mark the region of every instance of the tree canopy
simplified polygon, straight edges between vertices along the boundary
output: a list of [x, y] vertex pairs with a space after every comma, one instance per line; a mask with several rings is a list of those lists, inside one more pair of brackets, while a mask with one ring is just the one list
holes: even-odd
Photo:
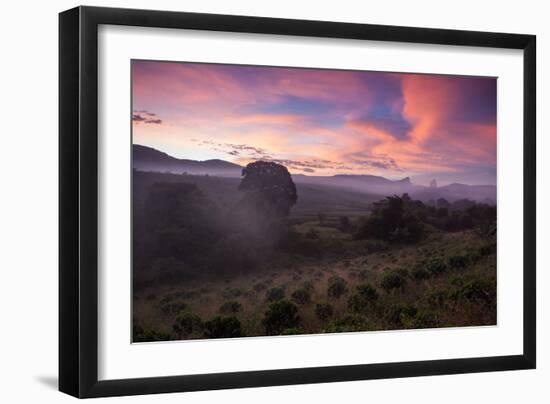
[[256, 205], [272, 209], [278, 214], [282, 216], [288, 216], [290, 209], [297, 201], [297, 194], [296, 187], [286, 167], [273, 162], [258, 161], [248, 164], [242, 171], [243, 178], [239, 186], [239, 190], [247, 192], [249, 200], [253, 200]]

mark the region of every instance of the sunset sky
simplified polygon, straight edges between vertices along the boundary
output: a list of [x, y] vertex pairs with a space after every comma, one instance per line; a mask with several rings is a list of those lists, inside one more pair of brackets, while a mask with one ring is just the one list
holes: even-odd
[[243, 165], [259, 159], [278, 162], [285, 165], [291, 172], [309, 175], [372, 174], [396, 180], [408, 176], [417, 184], [427, 184], [434, 177], [440, 185], [456, 182], [471, 184], [496, 184], [496, 78], [486, 78], [351, 71], [140, 61], [132, 61], [133, 143], [152, 147], [176, 157], [196, 160], [221, 159]]

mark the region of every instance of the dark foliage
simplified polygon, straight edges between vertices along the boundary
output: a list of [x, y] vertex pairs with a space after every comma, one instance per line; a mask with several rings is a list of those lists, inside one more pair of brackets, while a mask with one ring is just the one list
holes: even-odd
[[395, 326], [402, 326], [410, 319], [415, 317], [418, 311], [415, 306], [404, 304], [395, 304], [390, 306], [386, 312], [385, 315], [386, 320], [391, 324]]
[[333, 306], [327, 303], [320, 303], [316, 305], [315, 310], [316, 316], [322, 321], [326, 321], [332, 317], [334, 313], [334, 311]]
[[275, 287], [268, 290], [266, 294], [266, 300], [271, 302], [278, 301], [284, 299], [285, 295], [285, 292], [283, 288], [279, 287]]
[[431, 273], [426, 269], [424, 265], [416, 265], [413, 269], [411, 273], [412, 278], [417, 281], [420, 281], [428, 279], [431, 277]]
[[332, 276], [328, 282], [328, 287], [327, 292], [328, 296], [333, 298], [338, 299], [344, 294], [347, 293], [347, 282], [343, 278], [336, 276]]
[[200, 317], [194, 314], [187, 312], [182, 312], [176, 317], [176, 321], [173, 325], [173, 330], [178, 336], [178, 338], [186, 337], [193, 333], [201, 332], [203, 328], [203, 323]]
[[143, 327], [139, 325], [133, 325], [133, 342], [145, 342], [162, 341], [166, 341], [171, 339], [170, 335], [166, 333], [160, 332], [154, 329], [150, 328]]
[[204, 333], [205, 337], [210, 338], [231, 338], [238, 337], [242, 336], [241, 324], [239, 320], [234, 316], [226, 317], [220, 317], [218, 316], [209, 321], [204, 324]]
[[220, 306], [219, 311], [222, 314], [234, 314], [240, 312], [242, 309], [242, 304], [236, 301], [229, 301], [224, 303]]
[[459, 269], [467, 266], [470, 260], [470, 258], [466, 255], [455, 255], [450, 257], [449, 256], [448, 263], [451, 268]]
[[282, 333], [286, 329], [298, 327], [300, 321], [296, 305], [286, 300], [282, 300], [271, 304], [265, 314], [262, 324], [264, 325], [267, 335], [277, 335]]
[[292, 300], [298, 304], [304, 305], [305, 304], [309, 304], [311, 301], [311, 293], [308, 289], [301, 288], [293, 292], [291, 296]]
[[384, 200], [375, 203], [372, 214], [364, 222], [355, 235], [357, 239], [370, 238], [387, 241], [414, 242], [421, 240], [425, 233], [424, 225], [419, 218], [425, 205], [419, 201], [412, 201], [407, 193], [401, 197], [396, 195], [388, 197]]
[[412, 200], [407, 193], [400, 196], [391, 196], [376, 203], [371, 215], [359, 226], [354, 236], [358, 239], [377, 239], [392, 242], [398, 242], [411, 243], [416, 242], [424, 238], [427, 224], [445, 231], [458, 231], [477, 228], [481, 237], [492, 237], [496, 232], [496, 207], [467, 200], [459, 200], [451, 203], [441, 198], [433, 205], [428, 205], [416, 200]]
[[239, 190], [244, 191], [247, 195], [249, 201], [262, 208], [270, 207], [278, 214], [284, 216], [288, 216], [290, 209], [297, 201], [297, 196], [296, 187], [286, 167], [273, 162], [258, 161], [248, 164], [242, 171], [243, 178], [239, 186]]
[[350, 311], [357, 313], [366, 313], [372, 308], [379, 297], [377, 290], [373, 286], [369, 284], [357, 286], [357, 293], [351, 296], [348, 300], [348, 307]]
[[406, 283], [406, 278], [402, 276], [402, 275], [395, 271], [387, 274], [383, 277], [381, 283], [381, 287], [387, 292], [392, 290], [403, 289]]
[[347, 315], [331, 323], [325, 328], [324, 332], [347, 332], [364, 331], [368, 329], [369, 323], [367, 317], [357, 314]]

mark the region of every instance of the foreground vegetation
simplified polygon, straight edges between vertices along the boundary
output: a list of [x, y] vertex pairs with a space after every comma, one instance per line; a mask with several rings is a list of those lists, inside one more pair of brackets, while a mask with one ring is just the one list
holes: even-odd
[[[287, 184], [287, 199], [274, 195], [275, 205], [260, 198], [254, 181], [238, 191], [239, 183], [228, 179], [170, 175], [136, 172], [134, 176], [134, 257], [133, 338], [136, 342], [178, 339], [218, 338], [443, 327], [474, 326], [496, 324], [496, 212], [494, 207], [466, 201], [451, 203], [442, 200], [425, 203], [411, 200], [407, 195], [387, 197], [373, 204], [369, 195], [342, 198], [336, 208], [319, 210], [319, 205], [301, 206], [297, 213], [293, 212], [292, 185]], [[301, 188], [296, 191], [299, 201]]]

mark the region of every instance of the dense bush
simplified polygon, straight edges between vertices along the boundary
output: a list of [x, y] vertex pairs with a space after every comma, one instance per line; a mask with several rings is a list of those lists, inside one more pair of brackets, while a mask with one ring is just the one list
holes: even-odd
[[371, 214], [361, 225], [355, 235], [356, 238], [361, 239], [372, 238], [391, 242], [395, 241], [404, 242], [416, 242], [422, 239], [425, 233], [425, 226], [421, 221], [419, 211], [425, 208], [423, 203], [419, 201], [413, 201], [406, 193], [401, 196], [390, 196], [385, 199], [375, 203]]
[[438, 275], [443, 273], [447, 270], [447, 266], [445, 262], [441, 259], [437, 258], [436, 258], [429, 260], [426, 264], [426, 268], [430, 273], [434, 275]]
[[469, 257], [466, 255], [455, 255], [448, 258], [448, 263], [451, 268], [459, 269], [464, 268], [468, 265], [469, 261]]
[[187, 306], [187, 304], [183, 302], [179, 301], [175, 301], [170, 298], [168, 299], [164, 298], [159, 302], [158, 306], [161, 312], [166, 315], [172, 314], [176, 314], [181, 311], [185, 309]]
[[279, 287], [275, 287], [268, 290], [266, 294], [266, 300], [270, 302], [278, 301], [283, 299], [285, 296], [285, 292], [283, 288]]
[[347, 282], [342, 278], [337, 276], [333, 276], [329, 279], [327, 292], [329, 297], [336, 298], [334, 299], [339, 299], [343, 294], [347, 293]]
[[222, 314], [234, 314], [241, 311], [242, 309], [242, 304], [237, 301], [227, 301], [220, 306], [219, 311]]
[[427, 328], [436, 328], [439, 324], [439, 320], [436, 314], [430, 311], [421, 310], [417, 312], [415, 316], [405, 321], [405, 328], [414, 328], [418, 329]]
[[161, 332], [152, 328], [143, 327], [139, 325], [133, 325], [133, 342], [145, 342], [162, 341], [166, 341], [171, 339], [170, 335], [166, 333]]
[[327, 303], [320, 303], [316, 305], [315, 310], [316, 315], [322, 322], [326, 321], [333, 316], [334, 312], [333, 306]]
[[488, 256], [492, 254], [496, 253], [496, 243], [489, 243], [481, 246], [478, 251], [480, 256]]
[[210, 338], [229, 338], [238, 337], [242, 336], [241, 324], [239, 320], [234, 316], [226, 317], [220, 317], [218, 316], [209, 321], [204, 324], [204, 333], [205, 337]]
[[496, 207], [467, 200], [461, 200], [451, 203], [441, 198], [430, 205], [417, 200], [412, 200], [406, 193], [401, 196], [391, 196], [376, 203], [370, 216], [362, 221], [355, 234], [356, 239], [366, 239], [370, 238], [383, 240], [391, 242], [398, 242], [413, 243], [423, 239], [427, 231], [425, 224], [447, 231], [457, 231], [469, 229], [480, 229], [480, 237], [488, 239], [496, 235]]
[[193, 333], [201, 332], [203, 328], [203, 323], [200, 317], [194, 314], [187, 312], [182, 312], [176, 317], [176, 321], [173, 325], [173, 330], [178, 336], [178, 338], [186, 337]]
[[286, 300], [282, 300], [271, 304], [266, 312], [262, 323], [265, 328], [267, 335], [276, 335], [281, 334], [283, 330], [297, 327], [300, 321], [296, 305]]
[[386, 320], [391, 324], [395, 326], [401, 326], [408, 321], [408, 319], [412, 318], [416, 315], [418, 310], [414, 306], [406, 304], [394, 304], [387, 309], [385, 315]]
[[400, 290], [404, 289], [406, 283], [406, 279], [400, 274], [396, 272], [392, 272], [385, 275], [382, 279], [381, 283], [381, 287], [387, 292], [394, 290], [400, 289]]
[[306, 289], [301, 288], [303, 289], [297, 289], [297, 290], [293, 292], [291, 296], [293, 301], [297, 303], [302, 305], [307, 304], [311, 302], [311, 293]]
[[357, 293], [352, 296], [348, 299], [348, 308], [352, 311], [358, 313], [365, 313], [373, 307], [374, 303], [378, 300], [379, 296], [377, 290], [373, 286], [369, 284], [357, 286]]
[[456, 289], [452, 297], [456, 299], [464, 299], [473, 302], [487, 304], [492, 304], [496, 302], [496, 290], [494, 282], [488, 279], [482, 278], [475, 278], [464, 281], [463, 284]]
[[426, 294], [426, 299], [429, 305], [436, 308], [448, 308], [452, 302], [451, 297], [452, 292], [449, 291], [449, 289], [437, 289], [431, 291]]
[[425, 280], [429, 278], [430, 278], [431, 274], [429, 271], [422, 266], [414, 266], [416, 267], [412, 270], [411, 274], [414, 280], [418, 281]]
[[283, 330], [280, 334], [281, 335], [297, 335], [304, 334], [305, 332], [302, 328], [296, 327], [292, 328], [288, 328]]
[[323, 331], [328, 333], [339, 332], [349, 332], [364, 331], [368, 329], [369, 323], [367, 317], [360, 315], [355, 314], [353, 315], [347, 315], [330, 323]]

